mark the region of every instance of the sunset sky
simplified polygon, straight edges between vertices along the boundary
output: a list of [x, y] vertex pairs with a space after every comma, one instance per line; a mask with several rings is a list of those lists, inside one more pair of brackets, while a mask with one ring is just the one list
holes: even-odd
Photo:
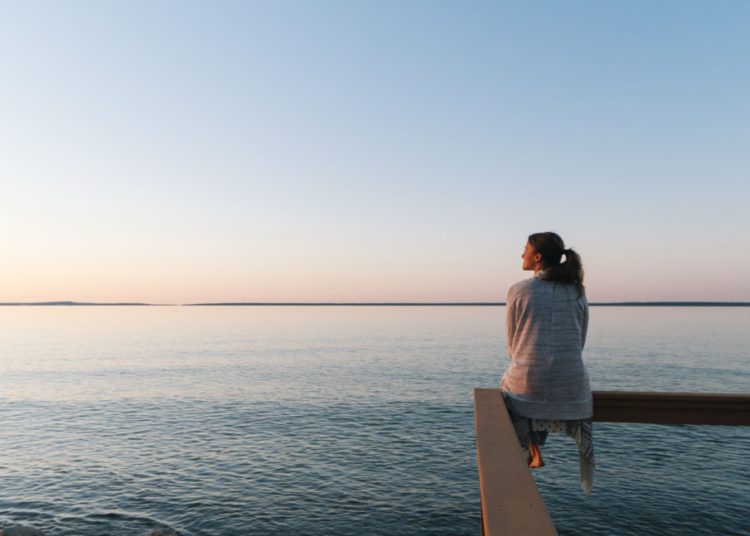
[[525, 277], [520, 257], [529, 232], [556, 230], [584, 259], [589, 300], [750, 300], [750, 1], [581, 2], [312, 1], [247, 2], [17, 2], [3, 2], [0, 23], [0, 302], [57, 300], [180, 303], [204, 301], [503, 301], [509, 284]]

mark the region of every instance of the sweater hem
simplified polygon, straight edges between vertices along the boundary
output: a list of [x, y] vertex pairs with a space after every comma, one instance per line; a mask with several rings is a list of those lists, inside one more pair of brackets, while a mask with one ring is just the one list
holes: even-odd
[[504, 392], [508, 405], [513, 412], [524, 417], [535, 419], [556, 420], [579, 420], [593, 417], [593, 403], [591, 399], [583, 401], [568, 402], [548, 401], [531, 402], [526, 400], [519, 399], [511, 393]]

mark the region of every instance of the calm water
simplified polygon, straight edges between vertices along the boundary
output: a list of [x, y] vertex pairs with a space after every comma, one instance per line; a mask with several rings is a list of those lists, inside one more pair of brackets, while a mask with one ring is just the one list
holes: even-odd
[[[27, 523], [54, 535], [141, 535], [156, 527], [171, 527], [184, 535], [478, 535], [479, 503], [474, 441], [472, 388], [496, 385], [505, 365], [501, 307], [454, 307], [72, 308], [0, 307], [0, 526]], [[741, 427], [600, 425], [594, 427], [599, 470], [593, 496], [585, 497], [578, 488], [576, 445], [566, 437], [552, 438], [545, 450], [546, 468], [533, 473], [561, 535], [750, 534], [750, 430]], [[750, 392], [750, 308], [592, 308], [587, 361], [594, 389]]]

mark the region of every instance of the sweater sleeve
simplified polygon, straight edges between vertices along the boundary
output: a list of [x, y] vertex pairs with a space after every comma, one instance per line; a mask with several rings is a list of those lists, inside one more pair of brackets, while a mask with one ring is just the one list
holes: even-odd
[[516, 330], [516, 317], [515, 319], [516, 304], [513, 296], [509, 293], [506, 302], [505, 324], [506, 338], [506, 347], [508, 355], [511, 359], [514, 351], [514, 344], [513, 346]]
[[582, 350], [585, 346], [587, 335], [589, 319], [589, 309], [587, 301], [584, 298], [582, 305], [583, 310], [582, 313], [581, 342], [581, 348]]

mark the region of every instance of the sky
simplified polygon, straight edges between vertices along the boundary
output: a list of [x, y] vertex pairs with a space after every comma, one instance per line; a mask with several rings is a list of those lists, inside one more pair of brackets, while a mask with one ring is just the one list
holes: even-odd
[[174, 303], [233, 301], [504, 301], [508, 286], [531, 275], [521, 270], [521, 253], [529, 233], [554, 230], [583, 257], [589, 301], [694, 300], [750, 300], [750, 1], [479, 2], [417, 1], [198, 2], [136, 1], [0, 1], [0, 302], [57, 300]]

